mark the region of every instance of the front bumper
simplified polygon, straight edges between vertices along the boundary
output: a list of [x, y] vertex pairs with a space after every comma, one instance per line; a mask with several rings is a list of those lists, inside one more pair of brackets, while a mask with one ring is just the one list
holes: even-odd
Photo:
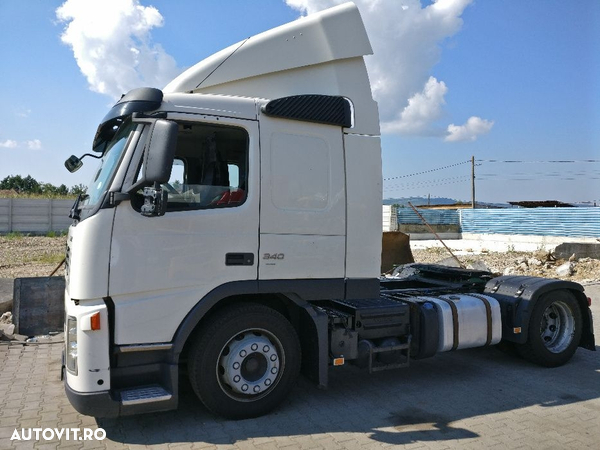
[[72, 390], [65, 380], [65, 389], [67, 397], [74, 408], [81, 414], [97, 417], [116, 417], [122, 414], [120, 402], [112, 398], [109, 391], [103, 391], [88, 393], [82, 393]]
[[[178, 405], [177, 385], [178, 369], [177, 365], [165, 366], [168, 368], [162, 371], [164, 378], [160, 384], [146, 380], [147, 384], [133, 387], [92, 392], [80, 392], [73, 389], [68, 383], [68, 379], [65, 375], [66, 370], [65, 363], [65, 353], [63, 348], [61, 379], [64, 383], [66, 395], [73, 407], [82, 414], [100, 418], [112, 418], [120, 416], [156, 412], [176, 409]], [[123, 369], [124, 374], [143, 380], [144, 366]], [[163, 383], [169, 387], [169, 392], [159, 385]]]

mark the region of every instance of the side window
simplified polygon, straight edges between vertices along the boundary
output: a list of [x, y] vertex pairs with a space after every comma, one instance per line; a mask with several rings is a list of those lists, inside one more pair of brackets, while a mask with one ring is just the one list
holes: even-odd
[[245, 130], [240, 128], [207, 124], [185, 123], [179, 125], [179, 131], [175, 158], [169, 182], [163, 186], [168, 192], [167, 211], [176, 211], [232, 207], [240, 206], [245, 201], [247, 194], [248, 136]]

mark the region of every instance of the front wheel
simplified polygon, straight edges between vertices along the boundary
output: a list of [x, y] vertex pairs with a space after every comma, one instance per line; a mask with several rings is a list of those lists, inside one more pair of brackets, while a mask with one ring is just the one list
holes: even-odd
[[571, 359], [579, 344], [582, 332], [581, 310], [575, 297], [568, 291], [560, 290], [546, 294], [540, 298], [535, 306], [529, 322], [528, 339], [526, 343], [516, 346], [522, 357], [537, 364], [548, 367], [556, 367], [564, 364]]
[[209, 410], [226, 418], [237, 419], [256, 417], [267, 413], [277, 406], [287, 395], [293, 386], [298, 376], [300, 368], [300, 345], [296, 332], [284, 316], [272, 309], [259, 304], [245, 304], [230, 306], [216, 313], [202, 329], [191, 348], [189, 358], [189, 378], [195, 393]]

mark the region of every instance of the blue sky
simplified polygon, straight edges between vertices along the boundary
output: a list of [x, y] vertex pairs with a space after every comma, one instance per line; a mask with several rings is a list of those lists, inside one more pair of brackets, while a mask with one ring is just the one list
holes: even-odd
[[[373, 9], [374, 0], [358, 0], [376, 55], [366, 60], [382, 115], [383, 129], [384, 197], [441, 196], [470, 200], [470, 165], [465, 163], [473, 155], [477, 160], [477, 200], [495, 202], [554, 199], [571, 202], [596, 201], [600, 206], [600, 162], [550, 163], [555, 160], [600, 160], [600, 2], [589, 0], [574, 2], [548, 0], [510, 1], [488, 0], [441, 0], [436, 6], [429, 2], [380, 0]], [[62, 163], [71, 154], [88, 152], [97, 125], [113, 102], [121, 71], [100, 60], [91, 61], [104, 78], [108, 94], [96, 93], [75, 59], [73, 48], [60, 40], [67, 24], [83, 19], [76, 0], [71, 0], [73, 17], [60, 21], [56, 12], [64, 1], [4, 0], [0, 2], [0, 50], [3, 107], [0, 111], [0, 177], [29, 174], [40, 181], [70, 185], [89, 182], [95, 162], [90, 160], [77, 174], [68, 174]], [[156, 65], [159, 75], [146, 72], [127, 83], [141, 83], [187, 67], [232, 43], [338, 2], [331, 0], [186, 1], [117, 0], [117, 5], [89, 0], [81, 4], [98, 4], [111, 13], [129, 1], [141, 8], [154, 7], [157, 11], [144, 10], [162, 23], [149, 27], [143, 36], [134, 36], [132, 42], [143, 50], [160, 45], [168, 65]], [[95, 50], [91, 41], [76, 35], [73, 39], [87, 55]], [[116, 35], [102, 37], [116, 45], [123, 38]], [[116, 17], [106, 14], [106, 27], [107, 31]], [[133, 24], [124, 22], [116, 32]], [[507, 163], [493, 161], [524, 161]]]

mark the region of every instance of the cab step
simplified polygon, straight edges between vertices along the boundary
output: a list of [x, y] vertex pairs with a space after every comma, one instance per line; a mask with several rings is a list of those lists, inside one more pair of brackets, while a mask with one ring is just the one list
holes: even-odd
[[171, 400], [173, 396], [161, 386], [157, 385], [150, 385], [128, 389], [124, 389], [120, 391], [121, 403], [124, 406], [137, 405], [147, 403], [151, 403]]

